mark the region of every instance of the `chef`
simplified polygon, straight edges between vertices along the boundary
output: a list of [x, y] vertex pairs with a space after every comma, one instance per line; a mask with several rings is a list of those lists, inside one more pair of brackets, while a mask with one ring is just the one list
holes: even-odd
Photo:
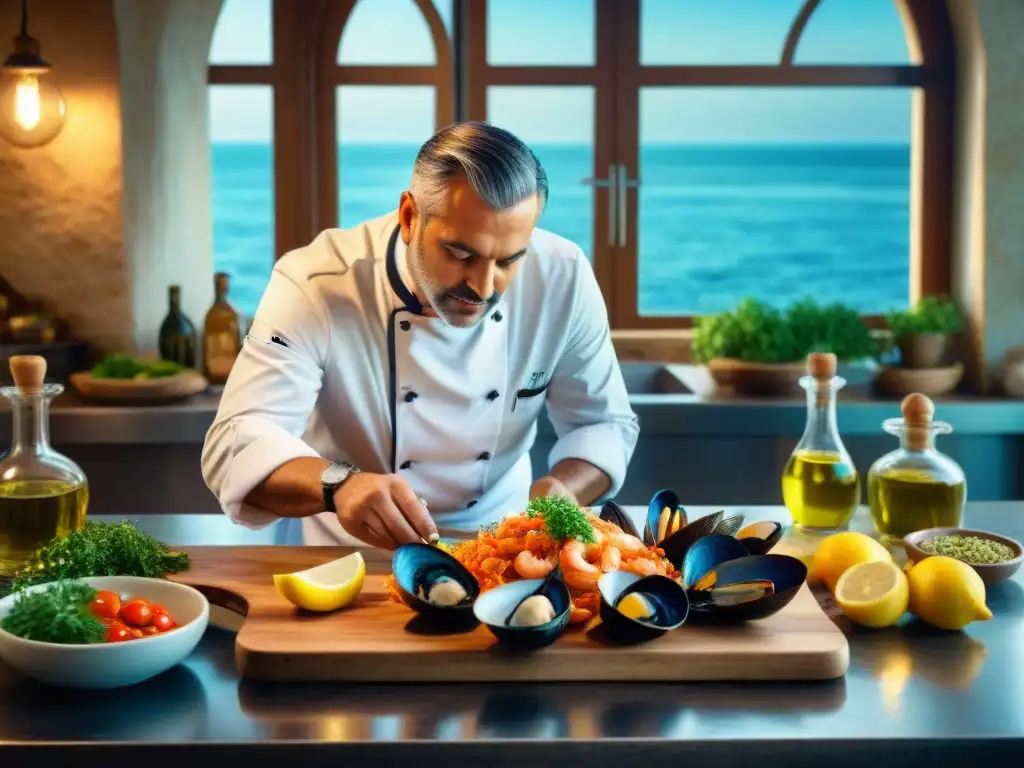
[[[332, 229], [277, 261], [205, 441], [202, 458], [203, 477], [230, 518], [257, 529], [284, 518], [300, 521], [306, 544], [364, 543], [390, 550], [406, 542], [436, 539], [439, 526], [471, 531], [524, 509], [529, 498], [557, 494], [588, 505], [613, 496], [621, 487], [639, 432], [612, 344], [604, 301], [585, 253], [571, 241], [535, 227], [549, 196], [546, 174], [532, 151], [514, 135], [486, 123], [468, 122], [445, 127], [423, 145], [415, 161], [410, 188], [401, 194], [398, 210], [347, 230]], [[529, 452], [544, 407], [558, 435], [545, 474], [534, 481]]]

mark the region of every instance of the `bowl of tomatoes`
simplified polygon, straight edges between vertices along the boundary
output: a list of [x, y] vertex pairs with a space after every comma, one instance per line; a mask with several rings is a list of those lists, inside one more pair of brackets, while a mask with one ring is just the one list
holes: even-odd
[[204, 595], [190, 587], [161, 579], [125, 576], [101, 576], [37, 585], [0, 599], [0, 658], [22, 673], [47, 684], [88, 689], [115, 688], [140, 683], [177, 665], [193, 651], [209, 624], [209, 604]]

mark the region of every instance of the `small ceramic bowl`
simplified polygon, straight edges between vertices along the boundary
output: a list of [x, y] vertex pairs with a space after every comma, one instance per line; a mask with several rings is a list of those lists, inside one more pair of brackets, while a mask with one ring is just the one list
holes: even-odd
[[1015, 557], [1005, 562], [990, 564], [969, 564], [981, 577], [986, 584], [995, 584], [1012, 577], [1024, 562], [1024, 547], [1014, 539], [991, 532], [964, 528], [931, 528], [914, 532], [904, 537], [903, 545], [908, 557], [916, 563], [932, 555], [919, 548], [921, 544], [937, 536], [948, 535], [972, 536], [1002, 543], [1013, 551]]
[[[109, 590], [125, 597], [139, 597], [164, 605], [179, 627], [165, 633], [128, 641], [87, 645], [67, 645], [24, 639], [0, 629], [0, 657], [23, 674], [50, 685], [89, 689], [110, 689], [136, 684], [169, 670], [187, 657], [202, 638], [209, 622], [209, 603], [201, 593], [190, 587], [161, 579], [121, 576], [81, 578], [96, 590]], [[0, 599], [0, 621], [8, 614], [21, 593]], [[26, 588], [26, 593], [44, 590], [49, 584]]]

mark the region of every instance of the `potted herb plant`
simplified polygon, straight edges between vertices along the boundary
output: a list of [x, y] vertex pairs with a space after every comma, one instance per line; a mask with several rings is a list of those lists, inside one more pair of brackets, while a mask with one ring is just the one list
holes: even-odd
[[697, 319], [693, 344], [693, 354], [696, 362], [706, 365], [718, 387], [729, 387], [742, 394], [792, 394], [799, 391], [798, 379], [805, 374], [806, 356], [812, 352], [833, 352], [841, 362], [840, 374], [853, 386], [870, 383], [877, 370], [878, 344], [856, 310], [841, 304], [820, 305], [810, 297], [779, 310], [755, 298], [745, 298], [734, 310]]
[[938, 297], [924, 297], [908, 310], [892, 311], [886, 314], [887, 324], [892, 336], [892, 341], [900, 351], [900, 367], [914, 369], [930, 369], [946, 365], [951, 338], [963, 328], [963, 318], [958, 305], [955, 301]]

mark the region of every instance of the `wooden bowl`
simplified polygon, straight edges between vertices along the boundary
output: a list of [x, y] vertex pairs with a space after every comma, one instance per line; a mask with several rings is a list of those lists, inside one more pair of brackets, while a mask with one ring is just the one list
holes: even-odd
[[731, 388], [739, 394], [756, 395], [789, 395], [800, 392], [799, 379], [807, 373], [806, 362], [772, 364], [747, 362], [729, 358], [716, 358], [707, 362], [707, 368], [718, 387]]
[[90, 372], [79, 372], [71, 375], [70, 384], [85, 399], [116, 402], [157, 404], [184, 399], [205, 391], [209, 385], [207, 381], [198, 371], [187, 371], [170, 377], [147, 379], [110, 379], [94, 378]]
[[963, 375], [963, 366], [960, 362], [948, 367], [924, 369], [913, 369], [890, 366], [882, 367], [876, 380], [876, 386], [879, 391], [887, 394], [901, 396], [916, 392], [932, 397], [946, 394], [954, 389], [959, 383]]
[[989, 564], [976, 564], [968, 563], [981, 577], [986, 584], [995, 584], [1012, 577], [1024, 562], [1024, 547], [1014, 539], [991, 532], [965, 528], [948, 527], [944, 528], [933, 528], [917, 531], [904, 537], [903, 545], [908, 557], [916, 563], [933, 555], [919, 548], [921, 544], [939, 535], [951, 535], [972, 536], [999, 542], [1009, 547], [1015, 553], [1013, 559], [1001, 563]]

